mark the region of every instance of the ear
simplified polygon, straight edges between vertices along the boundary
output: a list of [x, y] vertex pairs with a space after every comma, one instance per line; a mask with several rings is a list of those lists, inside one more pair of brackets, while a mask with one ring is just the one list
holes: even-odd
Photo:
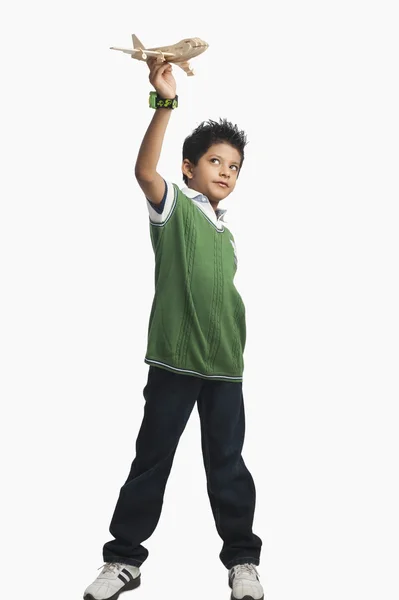
[[188, 179], [192, 179], [193, 175], [193, 166], [189, 159], [183, 159], [182, 168], [182, 173], [187, 176]]

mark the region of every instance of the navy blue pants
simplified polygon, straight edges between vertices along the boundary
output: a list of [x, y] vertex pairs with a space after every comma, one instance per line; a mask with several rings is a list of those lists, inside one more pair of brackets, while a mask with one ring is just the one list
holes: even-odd
[[259, 565], [262, 540], [252, 532], [256, 495], [254, 481], [241, 456], [244, 439], [245, 420], [242, 383], [207, 380], [198, 377], [179, 374], [150, 366], [147, 385], [144, 389], [144, 415], [136, 442], [136, 454], [125, 483], [121, 488], [109, 529], [114, 539], [103, 546], [103, 562], [120, 562], [140, 566], [148, 556], [148, 550], [141, 544], [154, 533], [161, 514], [165, 489], [179, 440], [184, 430], [196, 401], [200, 417], [202, 451], [207, 483], [207, 490], [218, 534], [223, 541], [223, 546], [219, 556], [226, 568], [248, 562]]

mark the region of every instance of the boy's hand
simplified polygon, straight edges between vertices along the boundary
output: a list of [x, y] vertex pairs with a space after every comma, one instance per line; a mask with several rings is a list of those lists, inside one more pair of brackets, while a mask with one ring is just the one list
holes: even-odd
[[176, 82], [172, 72], [172, 65], [166, 61], [161, 63], [157, 62], [156, 58], [151, 58], [146, 61], [150, 70], [149, 80], [154, 87], [159, 96], [165, 99], [173, 99], [176, 95]]

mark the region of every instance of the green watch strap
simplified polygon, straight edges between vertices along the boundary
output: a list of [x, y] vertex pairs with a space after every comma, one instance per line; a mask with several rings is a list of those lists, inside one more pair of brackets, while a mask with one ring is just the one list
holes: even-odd
[[174, 109], [178, 107], [178, 98], [177, 94], [174, 99], [165, 99], [159, 96], [156, 91], [151, 91], [149, 98], [149, 106], [154, 109], [161, 108], [165, 108]]

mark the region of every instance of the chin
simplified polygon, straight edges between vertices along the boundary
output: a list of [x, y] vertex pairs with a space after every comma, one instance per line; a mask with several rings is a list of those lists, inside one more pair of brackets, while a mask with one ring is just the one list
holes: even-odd
[[219, 199], [220, 201], [226, 198], [231, 192], [230, 188], [225, 190], [221, 190], [220, 193], [220, 197]]
[[215, 196], [219, 198], [223, 198], [227, 196], [230, 192], [231, 190], [228, 188], [215, 187], [214, 185], [214, 189], [210, 190], [211, 193]]
[[207, 197], [213, 202], [220, 202], [224, 200], [228, 194], [224, 193], [225, 194], [221, 193], [221, 194], [214, 195], [216, 194], [211, 194], [211, 195]]

